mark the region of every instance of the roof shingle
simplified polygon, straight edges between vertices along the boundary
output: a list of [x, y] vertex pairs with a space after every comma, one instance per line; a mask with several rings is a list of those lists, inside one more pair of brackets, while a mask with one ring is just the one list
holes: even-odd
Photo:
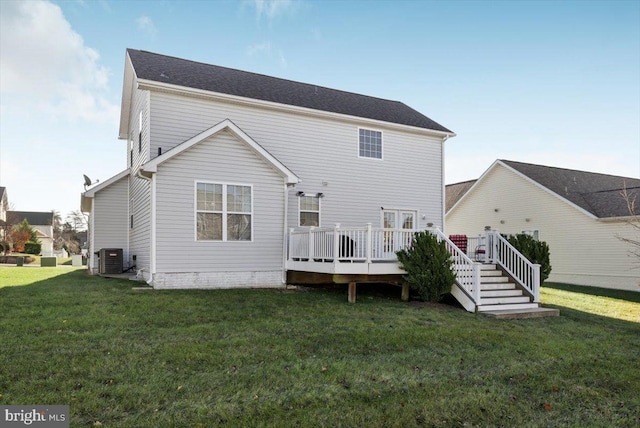
[[635, 206], [635, 212], [631, 213], [622, 193], [626, 187], [627, 193], [631, 199], [637, 198], [640, 205], [640, 179], [568, 169], [530, 164], [506, 160], [502, 160], [502, 162], [579, 207], [599, 218], [622, 217], [633, 215], [640, 215], [640, 207]]
[[329, 112], [343, 114], [450, 133], [451, 131], [401, 102], [382, 99], [274, 77], [172, 57], [134, 49], [126, 49], [137, 77], [142, 79], [203, 90]]

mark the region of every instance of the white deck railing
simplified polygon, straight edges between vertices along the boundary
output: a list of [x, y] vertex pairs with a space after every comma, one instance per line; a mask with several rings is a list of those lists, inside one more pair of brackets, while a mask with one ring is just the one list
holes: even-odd
[[517, 250], [503, 237], [496, 231], [487, 231], [486, 236], [487, 258], [492, 262], [498, 264], [532, 296], [535, 303], [539, 303], [540, 285], [540, 265], [532, 263]]
[[416, 230], [398, 229], [372, 228], [370, 223], [363, 227], [343, 227], [338, 224], [333, 228], [317, 227], [290, 229], [289, 234], [289, 260], [310, 261], [345, 261], [358, 262], [397, 261], [396, 252], [401, 249], [409, 247]]
[[437, 236], [440, 241], [445, 241], [447, 248], [452, 255], [454, 263], [454, 269], [456, 276], [456, 281], [458, 285], [473, 301], [477, 305], [481, 305], [480, 284], [480, 264], [473, 260], [461, 250], [441, 231], [435, 227], [427, 230]]
[[[374, 228], [369, 224], [363, 227], [343, 227], [338, 223], [334, 228], [317, 227], [289, 229], [288, 259], [293, 262], [331, 262], [337, 265], [346, 261], [354, 263], [397, 262], [397, 251], [411, 246], [413, 236], [418, 230]], [[526, 292], [532, 296], [535, 303], [539, 303], [540, 285], [540, 265], [531, 263], [496, 231], [487, 231], [484, 236], [472, 237], [467, 238], [467, 253], [463, 252], [445, 235], [438, 228], [429, 228], [429, 232], [437, 236], [439, 240], [444, 241], [453, 258], [457, 285], [477, 307], [482, 304], [480, 292], [480, 262], [496, 263], [508, 273]]]

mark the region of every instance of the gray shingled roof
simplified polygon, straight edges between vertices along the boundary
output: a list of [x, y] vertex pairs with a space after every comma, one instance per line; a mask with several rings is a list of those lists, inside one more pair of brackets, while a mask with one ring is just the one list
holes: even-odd
[[445, 212], [448, 212], [455, 204], [478, 180], [468, 180], [470, 181], [461, 182], [448, 185], [445, 186]]
[[37, 225], [41, 226], [46, 225], [53, 225], [53, 214], [51, 211], [47, 212], [35, 212], [13, 211], [7, 211], [7, 216], [11, 215], [17, 222], [21, 222], [22, 220], [26, 218], [29, 224], [33, 226]]
[[142, 79], [232, 95], [289, 105], [383, 121], [450, 133], [451, 131], [401, 102], [382, 99], [274, 77], [258, 74], [132, 49], [127, 49], [137, 77]]
[[559, 168], [531, 164], [506, 160], [500, 160], [505, 164], [588, 212], [599, 218], [623, 217], [631, 215], [626, 202], [622, 195], [622, 191], [626, 188], [628, 195], [632, 198], [636, 198], [636, 203], [634, 215], [640, 215], [640, 179]]
[[5, 191], [6, 188], [2, 186], [0, 186], [0, 201], [1, 201], [4, 195]]

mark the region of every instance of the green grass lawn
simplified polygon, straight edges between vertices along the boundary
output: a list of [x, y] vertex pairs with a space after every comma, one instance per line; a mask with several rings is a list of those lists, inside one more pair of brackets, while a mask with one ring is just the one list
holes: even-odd
[[398, 290], [359, 288], [358, 303], [348, 305], [344, 289], [184, 291], [133, 291], [133, 282], [86, 276], [83, 270], [68, 268], [0, 268], [0, 404], [70, 404], [72, 426], [157, 427], [262, 426], [338, 426], [377, 427], [398, 426], [637, 427], [640, 423], [640, 305], [637, 293], [621, 293], [605, 297], [584, 294], [585, 288], [556, 286], [542, 288], [543, 303], [561, 309], [560, 318], [498, 320], [470, 313], [453, 306], [400, 303]]

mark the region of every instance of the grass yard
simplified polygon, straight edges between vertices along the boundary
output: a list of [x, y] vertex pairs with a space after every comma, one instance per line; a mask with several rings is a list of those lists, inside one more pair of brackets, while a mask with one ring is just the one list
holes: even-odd
[[523, 320], [496, 320], [446, 305], [423, 305], [400, 302], [398, 289], [388, 294], [359, 287], [357, 305], [347, 304], [345, 290], [316, 290], [132, 291], [133, 282], [86, 276], [83, 270], [68, 268], [0, 268], [0, 404], [70, 404], [72, 426], [134, 427], [171, 426], [311, 426], [404, 427], [415, 426], [638, 427], [640, 416], [640, 294], [630, 292], [601, 297], [583, 293], [586, 289], [556, 285], [543, 288], [543, 303], [561, 309], [561, 317]]

